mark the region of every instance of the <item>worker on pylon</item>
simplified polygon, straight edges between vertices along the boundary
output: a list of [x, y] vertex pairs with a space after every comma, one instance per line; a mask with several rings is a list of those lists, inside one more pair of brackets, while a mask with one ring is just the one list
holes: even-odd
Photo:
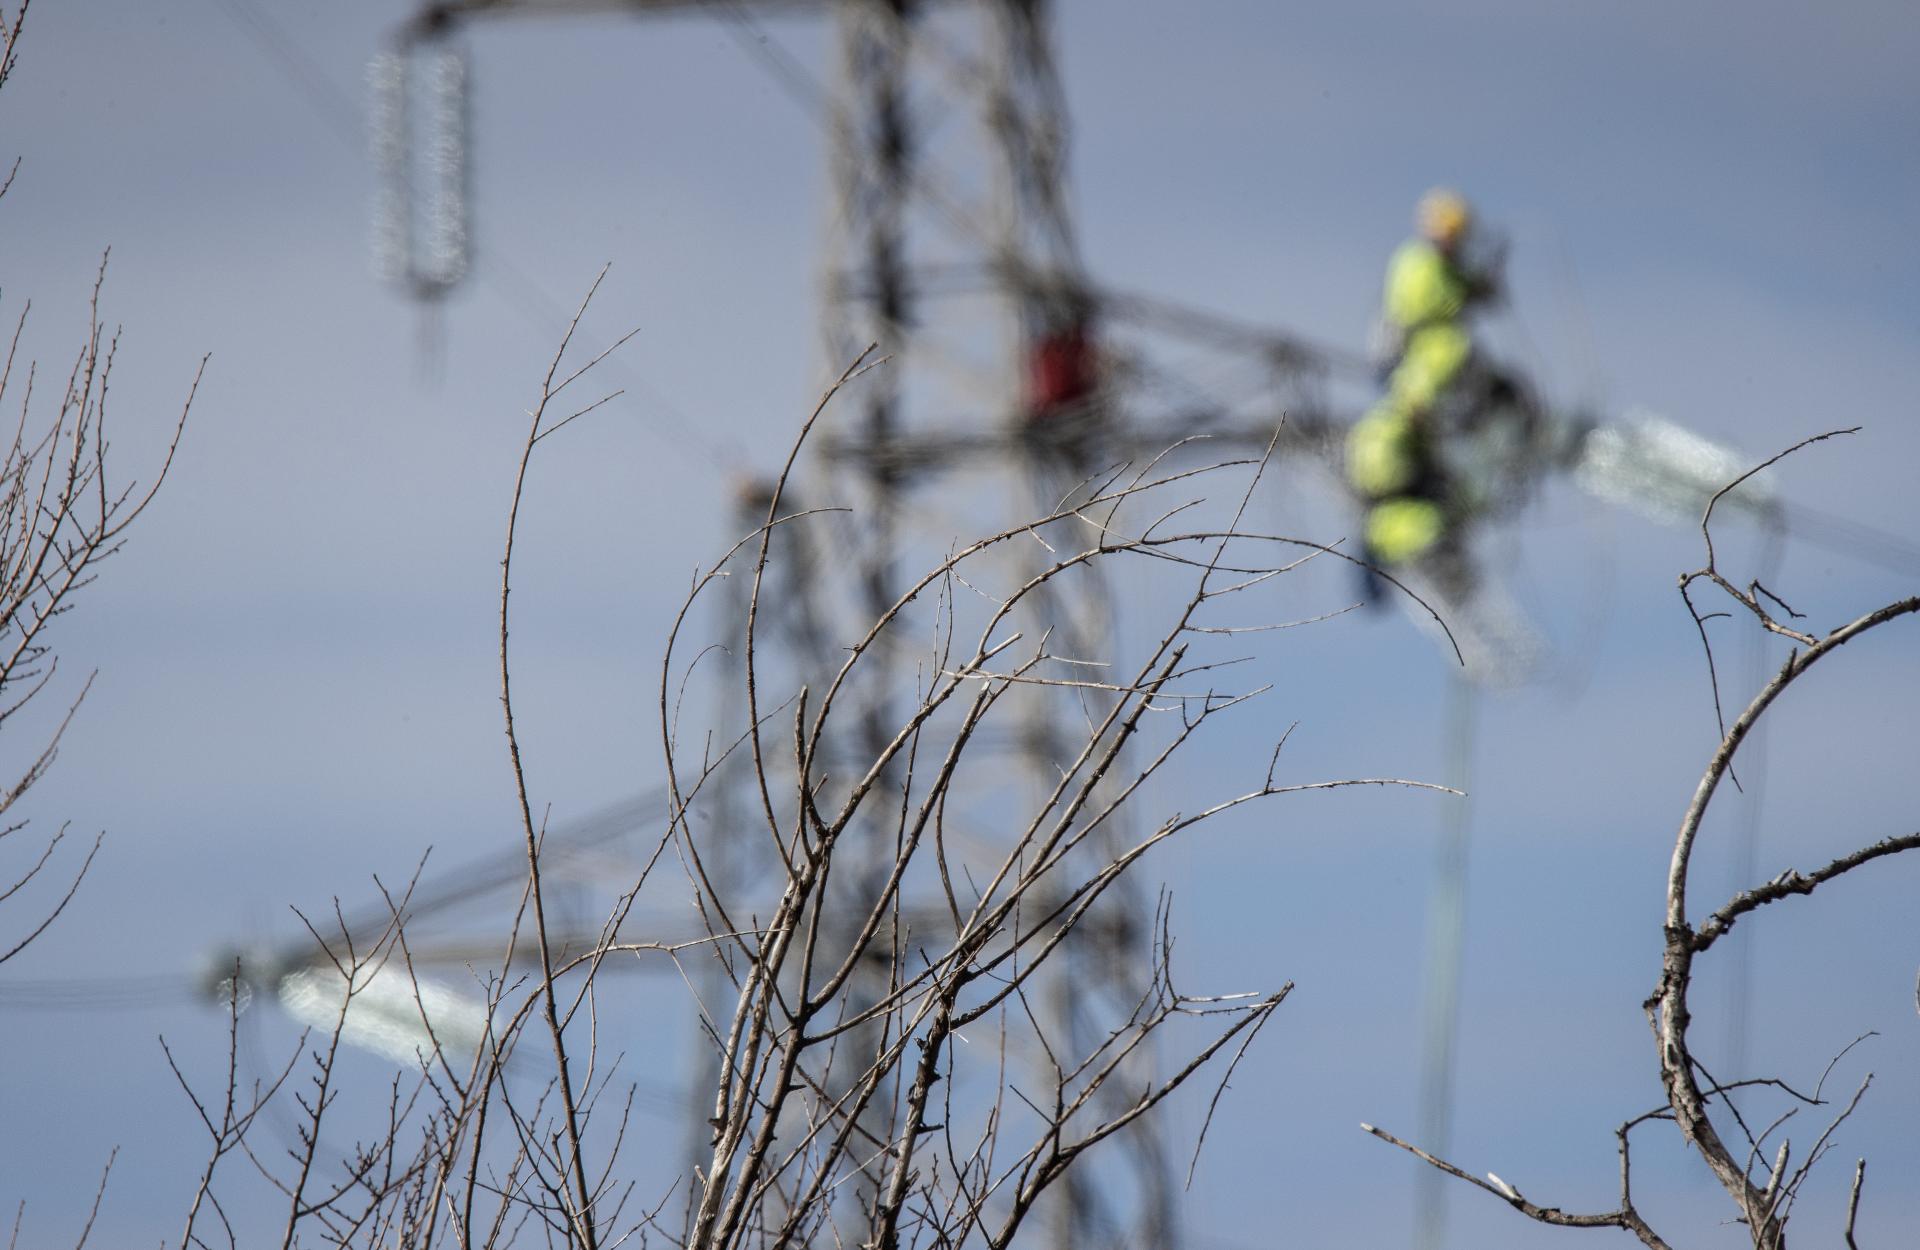
[[[1363, 531], [1365, 559], [1386, 568], [1437, 558], [1457, 566], [1457, 532], [1466, 504], [1458, 498], [1437, 448], [1443, 425], [1474, 421], [1489, 404], [1512, 398], [1512, 384], [1478, 361], [1467, 322], [1474, 309], [1498, 297], [1497, 265], [1469, 266], [1464, 250], [1473, 220], [1469, 206], [1457, 192], [1439, 188], [1423, 196], [1416, 213], [1417, 236], [1399, 247], [1390, 262], [1384, 292], [1386, 394], [1352, 430], [1345, 449], [1348, 481], [1368, 505]], [[1443, 422], [1437, 414], [1443, 408], [1459, 409], [1454, 421]]]

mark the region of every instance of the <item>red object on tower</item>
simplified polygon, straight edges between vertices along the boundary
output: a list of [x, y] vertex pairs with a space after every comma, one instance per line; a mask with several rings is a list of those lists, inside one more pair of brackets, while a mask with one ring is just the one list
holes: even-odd
[[1097, 354], [1085, 323], [1078, 322], [1044, 335], [1033, 345], [1028, 362], [1028, 414], [1030, 420], [1044, 420], [1076, 405], [1092, 394], [1098, 383]]

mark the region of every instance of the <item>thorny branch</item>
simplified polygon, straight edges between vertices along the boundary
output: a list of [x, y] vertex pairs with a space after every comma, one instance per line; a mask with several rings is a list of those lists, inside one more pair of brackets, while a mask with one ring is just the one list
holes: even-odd
[[[49, 632], [96, 576], [99, 565], [122, 549], [129, 528], [151, 504], [171, 468], [207, 359], [201, 359], [155, 475], [147, 485], [112, 482], [107, 458], [108, 396], [118, 330], [109, 335], [99, 317], [106, 272], [104, 256], [93, 285], [84, 340], [46, 426], [34, 429], [36, 365], [26, 364], [15, 431], [0, 461], [0, 724], [4, 724], [46, 690], [58, 667]], [[0, 786], [0, 815], [8, 814], [54, 763], [67, 730], [93, 684], [90, 675], [26, 763]], [[0, 943], [0, 964], [18, 956], [62, 914], [79, 889], [102, 843], [97, 835], [60, 896], [48, 905], [23, 936]], [[18, 317], [0, 369], [0, 403], [10, 398], [30, 305]], [[64, 827], [49, 838], [31, 865], [0, 892], [1, 903], [39, 876], [65, 837]], [[0, 19], [7, 43], [0, 55], [0, 82], [9, 66], [25, 9], [23, 5], [10, 24]], [[1, 840], [26, 828], [21, 821], [0, 829]]]
[[499, 619], [499, 665], [501, 698], [510, 762], [528, 858], [528, 888], [539, 951], [542, 1009], [548, 1027], [557, 1073], [566, 1138], [567, 1170], [573, 1179], [575, 1208], [567, 1214], [585, 1250], [599, 1250], [598, 1222], [582, 1146], [580, 1103], [574, 1089], [572, 1068], [558, 1007], [554, 965], [540, 867], [540, 833], [535, 827], [514, 719], [509, 653], [511, 576], [515, 537], [526, 478], [535, 447], [545, 436], [608, 401], [605, 397], [549, 425], [549, 408], [563, 391], [638, 332], [631, 331], [555, 385], [554, 381], [576, 331], [607, 272], [603, 266], [569, 324], [543, 378], [539, 400], [530, 413], [530, 424], [514, 480], [502, 561]]

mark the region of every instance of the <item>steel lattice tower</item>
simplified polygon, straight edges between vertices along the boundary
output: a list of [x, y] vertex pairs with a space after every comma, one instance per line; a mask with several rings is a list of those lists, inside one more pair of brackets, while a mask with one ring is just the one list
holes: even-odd
[[[758, 13], [831, 15], [842, 64], [825, 94], [833, 204], [823, 250], [822, 318], [828, 367], [835, 373], [873, 344], [891, 363], [863, 378], [816, 440], [821, 471], [797, 485], [805, 504], [851, 503], [856, 515], [829, 536], [803, 526], [780, 526], [780, 607], [761, 619], [786, 675], [810, 682], [837, 666], [848, 628], [857, 636], [899, 593], [898, 575], [967, 526], [986, 531], [1058, 508], [1097, 467], [1158, 452], [1191, 433], [1211, 433], [1213, 451], [1266, 446], [1283, 411], [1289, 449], [1324, 445], [1331, 429], [1320, 381], [1328, 355], [1267, 329], [1096, 286], [1082, 265], [1066, 186], [1067, 115], [1053, 47], [1051, 0], [447, 0], [426, 6], [402, 33], [399, 62], [384, 69], [398, 139], [381, 150], [392, 191], [391, 195], [388, 264], [419, 295], [438, 296], [464, 269], [466, 234], [464, 133], [464, 66], [445, 41], [466, 22], [491, 16], [708, 11], [745, 25]], [[1125, 1020], [1144, 992], [1152, 930], [1146, 900], [1118, 889], [1077, 928], [1054, 978], [1036, 994], [1045, 1028], [1080, 1053]], [[1054, 1194], [1046, 1225], [1054, 1247], [1177, 1245], [1171, 1182], [1158, 1119], [1146, 1116], [1103, 1146], [1104, 1160]], [[1254, 369], [1251, 399], [1221, 402], [1197, 387], [1137, 388], [1138, 374], [1080, 379], [1037, 420], [1036, 377], [1085, 353], [1100, 322], [1100, 331], [1176, 338]], [[1084, 569], [1030, 597], [1017, 627], [1062, 659], [1106, 659], [1118, 641], [1111, 595], [1096, 575]], [[915, 659], [896, 644], [870, 656], [868, 677], [852, 689], [856, 724], [833, 752], [869, 760], [899, 722]], [[1056, 700], [1016, 691], [1019, 732], [994, 747], [1008, 756], [1031, 798], [1051, 788], [1076, 741]], [[412, 151], [405, 137], [410, 58], [439, 66], [441, 134]], [[1025, 582], [1053, 558], [1038, 541], [1022, 548], [1010, 575]], [[763, 517], [768, 497], [749, 487], [732, 522], [750, 529]], [[978, 486], [983, 476], [998, 488], [999, 506], [985, 515]], [[924, 518], [974, 510], [942, 534]], [[1096, 855], [1116, 847], [1126, 830], [1108, 826]], [[1106, 1086], [1116, 1100], [1142, 1082], [1129, 1077]], [[1027, 1058], [1053, 1078], [1038, 1044]], [[1085, 534], [1059, 534], [1075, 550]]]

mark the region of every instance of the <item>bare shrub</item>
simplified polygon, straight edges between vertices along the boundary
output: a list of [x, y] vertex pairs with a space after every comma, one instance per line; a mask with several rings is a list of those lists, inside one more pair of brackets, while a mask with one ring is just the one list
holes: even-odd
[[[1483, 1179], [1370, 1124], [1362, 1129], [1487, 1192], [1536, 1221], [1564, 1227], [1617, 1227], [1657, 1250], [1670, 1246], [1636, 1207], [1632, 1189], [1631, 1133], [1648, 1123], [1671, 1123], [1725, 1191], [1757, 1250], [1778, 1250], [1786, 1245], [1786, 1225], [1807, 1178], [1829, 1150], [1834, 1130], [1857, 1108], [1871, 1081], [1870, 1074], [1798, 1153], [1783, 1131], [1801, 1109], [1827, 1107], [1826, 1080], [1851, 1043], [1807, 1089], [1776, 1075], [1712, 1077], [1697, 1057], [1689, 1037], [1695, 961], [1744, 918], [1786, 898], [1805, 894], [1857, 868], [1920, 846], [1920, 833], [1884, 838], [1808, 872], [1790, 870], [1740, 893], [1700, 920], [1690, 918], [1688, 894], [1697, 838], [1710, 804], [1733, 773], [1736, 753], [1782, 693], [1846, 644], [1881, 627], [1920, 612], [1920, 598], [1902, 599], [1876, 608], [1822, 635], [1793, 624], [1803, 618], [1777, 593], [1754, 580], [1742, 588], [1717, 566], [1711, 527], [1715, 506], [1744, 480], [1810, 444], [1854, 429], [1819, 434], [1780, 453], [1729, 483], [1710, 500], [1700, 523], [1707, 562], [1680, 578], [1679, 587], [1705, 648], [1721, 738], [1681, 819], [1667, 876], [1659, 980], [1643, 1006], [1654, 1039], [1665, 1102], [1622, 1122], [1616, 1130], [1619, 1204], [1608, 1212], [1574, 1213], [1537, 1202], [1491, 1171]], [[1787, 660], [1729, 724], [1721, 708], [1721, 686], [1702, 614], [1691, 596], [1702, 582], [1724, 594], [1759, 627], [1794, 644]], [[1866, 1168], [1864, 1158], [1856, 1167], [1841, 1234], [1850, 1247]]]

